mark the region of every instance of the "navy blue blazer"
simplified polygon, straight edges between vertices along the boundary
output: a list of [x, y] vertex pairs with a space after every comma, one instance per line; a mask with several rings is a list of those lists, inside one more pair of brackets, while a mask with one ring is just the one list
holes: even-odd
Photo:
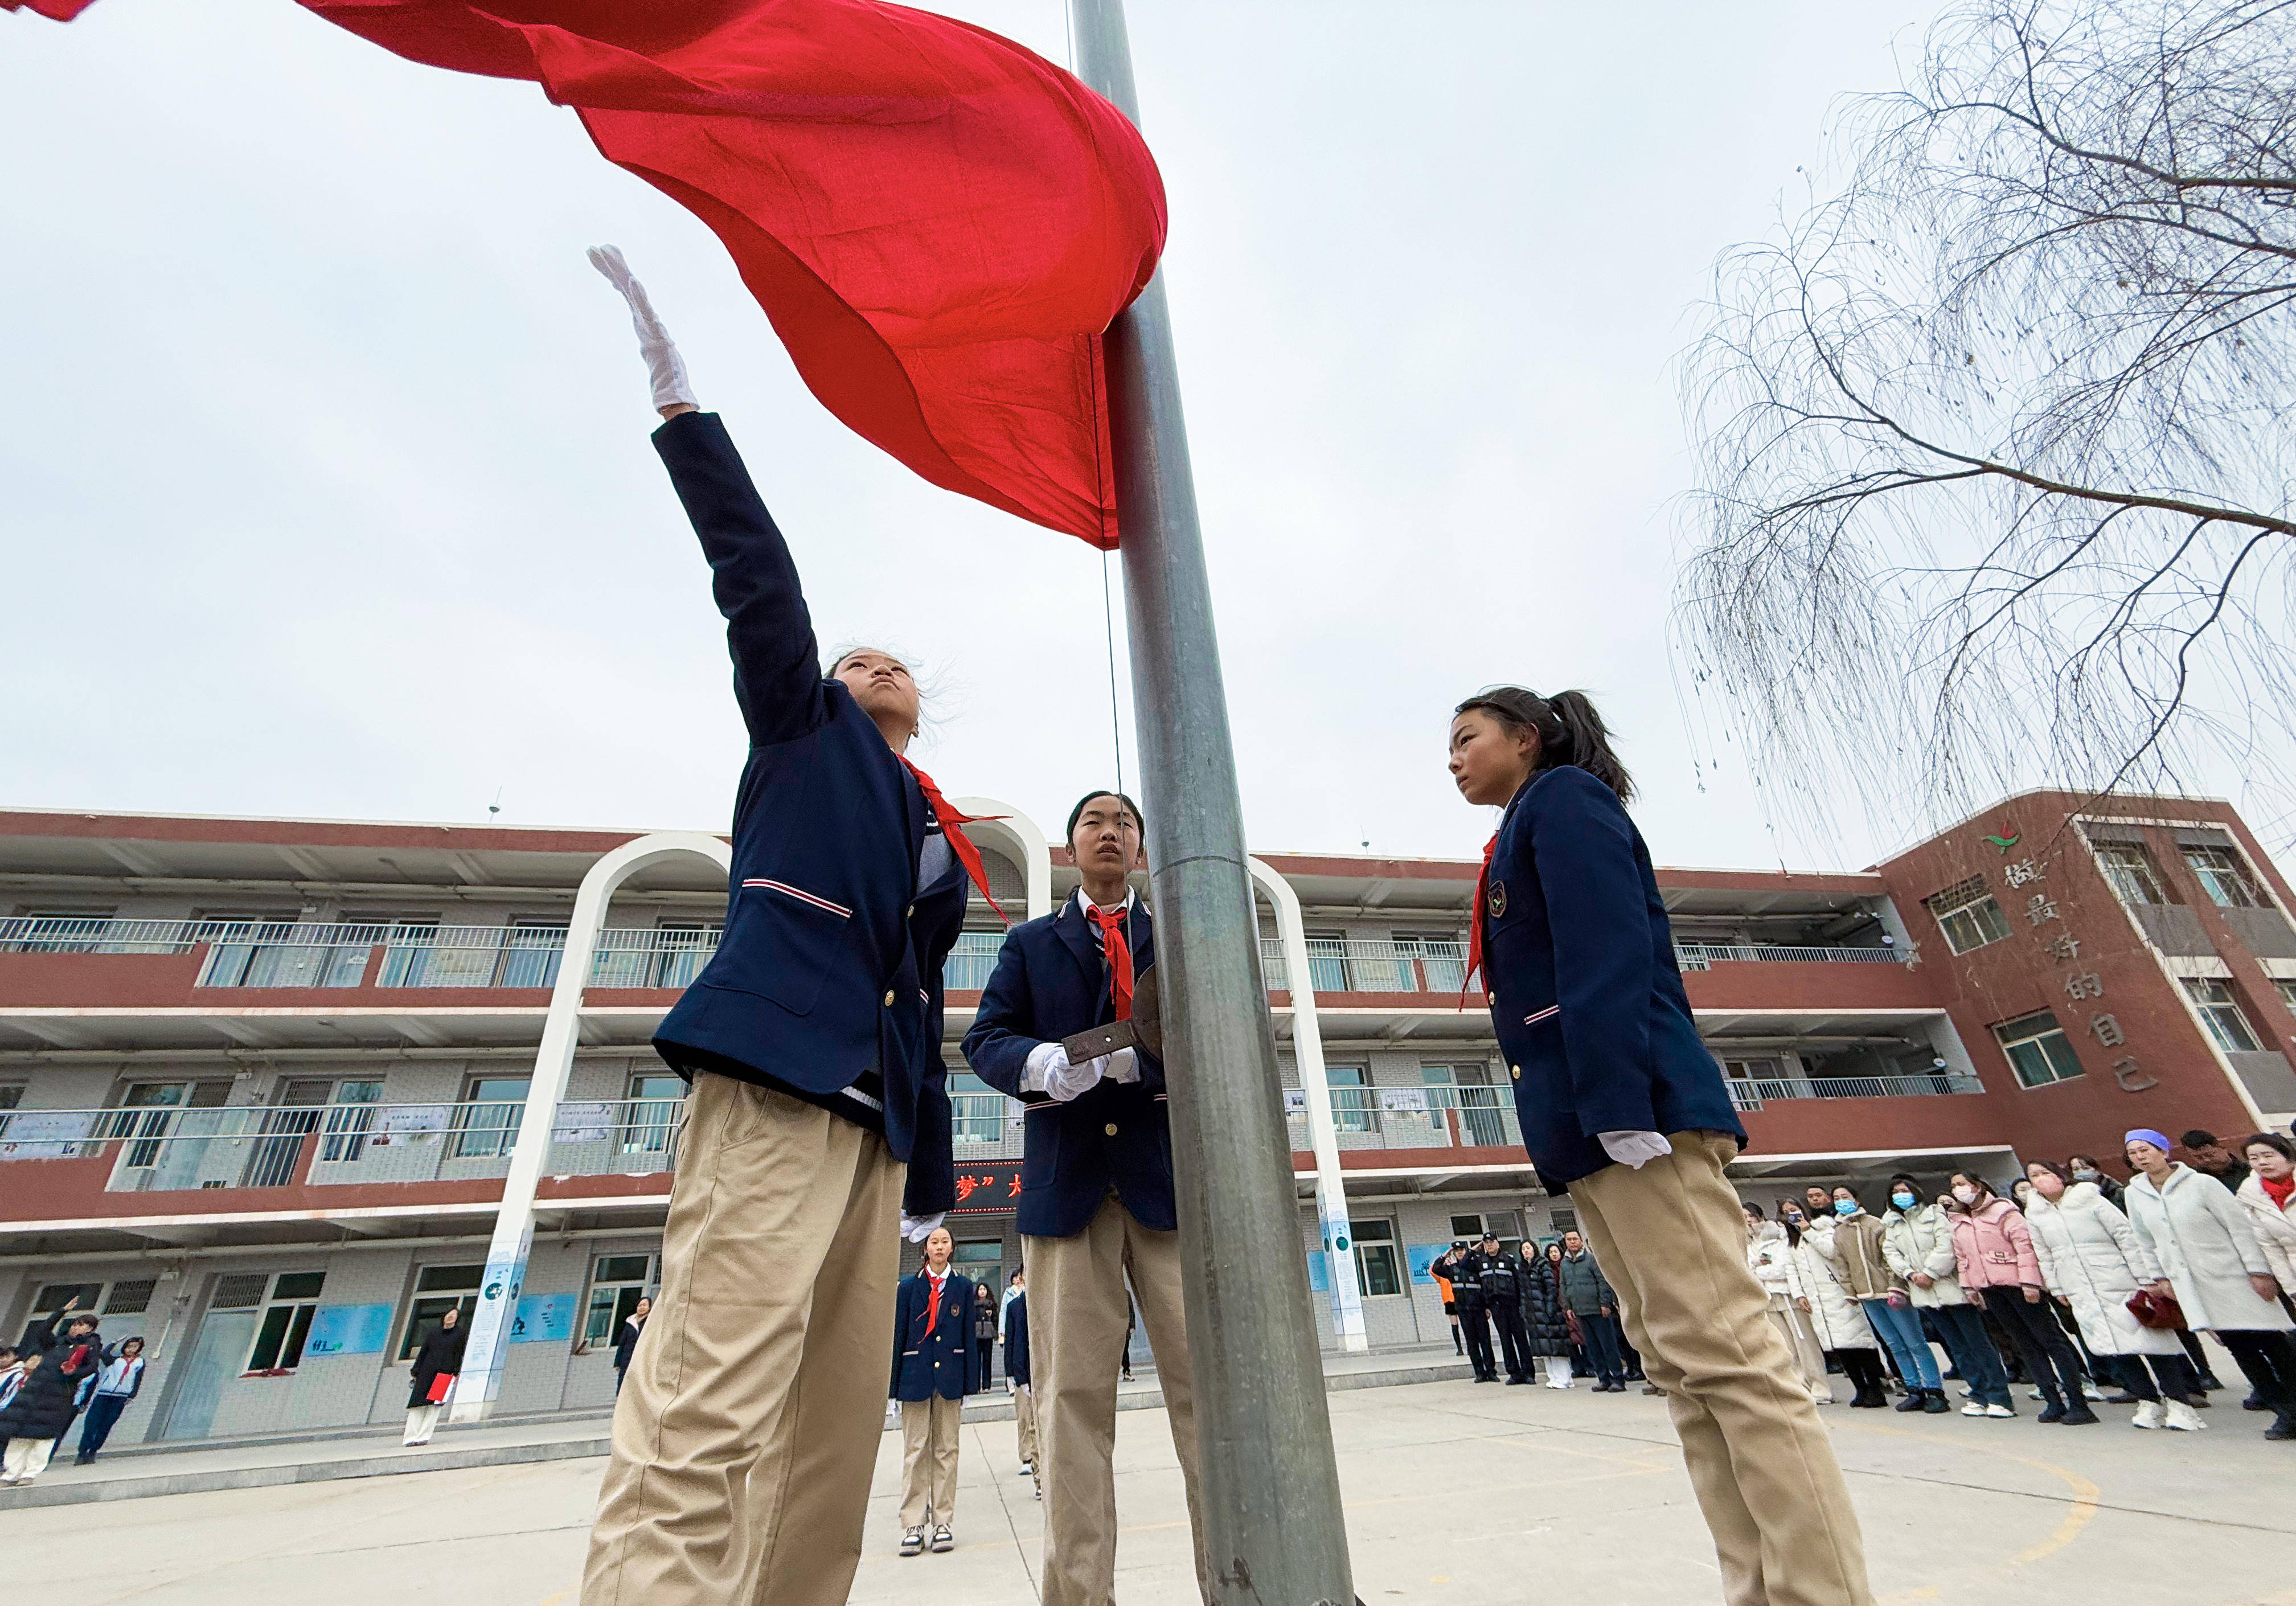
[[[1140, 1081], [1122, 1085], [1103, 1080], [1066, 1104], [1020, 1088], [1027, 1058], [1034, 1048], [1115, 1020], [1108, 967], [1072, 895], [1055, 914], [1016, 926], [1007, 935], [962, 1051], [984, 1082], [1025, 1102], [1025, 1149], [1017, 1225], [1023, 1235], [1066, 1237], [1085, 1229], [1113, 1184], [1126, 1209], [1144, 1227], [1169, 1232], [1177, 1226], [1163, 1065], [1156, 1056], [1136, 1048]], [[1144, 903], [1135, 902], [1128, 938], [1137, 979], [1153, 966], [1153, 923]]]
[[883, 1133], [893, 1156], [908, 1163], [905, 1209], [922, 1216], [955, 1203], [955, 1173], [942, 1047], [943, 962], [961, 932], [971, 887], [960, 865], [923, 890], [915, 884], [929, 817], [921, 789], [842, 684], [821, 676], [817, 645], [792, 558], [717, 414], [694, 412], [668, 420], [652, 437], [712, 568], [715, 599], [727, 620], [735, 693], [751, 742], [734, 803], [728, 914], [717, 953], [658, 1028], [653, 1045], [684, 1076], [709, 1069], [824, 1102], [858, 1082], [881, 1094]]
[[1603, 1131], [1718, 1131], [1747, 1142], [1717, 1063], [1698, 1036], [1647, 848], [1613, 791], [1583, 768], [1564, 765], [1534, 774], [1510, 803], [1497, 832], [1486, 896], [1483, 960], [1496, 1035], [1509, 1065], [1526, 1148], [1544, 1183], [1562, 1186], [1611, 1164], [1595, 1135]]
[[925, 1329], [931, 1308], [931, 1280], [922, 1268], [899, 1284], [896, 1302], [890, 1397], [905, 1402], [922, 1402], [935, 1396], [959, 1400], [973, 1389], [978, 1364], [977, 1350], [970, 1337], [975, 1286], [969, 1278], [951, 1271], [944, 1281], [939, 1308], [931, 1334]]
[[1004, 1369], [1012, 1381], [1021, 1387], [1032, 1386], [1025, 1291], [1006, 1305], [1004, 1319]]

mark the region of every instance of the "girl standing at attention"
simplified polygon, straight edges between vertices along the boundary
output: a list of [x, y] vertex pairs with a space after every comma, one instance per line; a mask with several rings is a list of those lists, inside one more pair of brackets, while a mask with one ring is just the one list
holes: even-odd
[[1627, 1332], [1667, 1398], [1693, 1487], [1713, 1534], [1727, 1606], [1864, 1606], [1871, 1600], [1859, 1528], [1830, 1440], [1746, 1258], [1744, 1217], [1723, 1169], [1746, 1139], [1717, 1064], [1698, 1037], [1647, 849], [1623, 807], [1633, 788], [1595, 708], [1578, 691], [1547, 697], [1505, 685], [1477, 693], [1456, 708], [1449, 733], [1449, 772], [1467, 802], [1502, 808], [1471, 913], [1470, 974], [1480, 967], [1530, 1157], [1547, 1188], [1567, 1188], [1586, 1235], [1620, 1295]]

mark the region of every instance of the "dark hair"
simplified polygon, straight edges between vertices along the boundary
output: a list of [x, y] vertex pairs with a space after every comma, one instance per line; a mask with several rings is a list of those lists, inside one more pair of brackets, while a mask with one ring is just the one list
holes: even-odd
[[2027, 1162], [2026, 1168], [2029, 1174], [2031, 1167], [2038, 1165], [2058, 1178], [2060, 1182], [2069, 1186], [2072, 1184], [2073, 1179], [2068, 1168], [2054, 1161], [2037, 1159]]
[[1480, 691], [1455, 708], [1455, 716], [1477, 709], [1490, 714], [1512, 734], [1532, 733], [1539, 743], [1539, 758], [1534, 772], [1570, 764], [1585, 770], [1611, 788], [1622, 802], [1631, 800], [1636, 791], [1630, 776], [1611, 748], [1607, 726], [1583, 691], [1561, 692], [1550, 699], [1518, 686], [1496, 685]]
[[[2000, 1197], [1985, 1178], [1979, 1175], [1964, 1171], [1955, 1173], [1953, 1176], [1968, 1182], [1983, 1196]], [[1973, 1209], [1973, 1207], [1964, 1206], [1964, 1209]]]
[[2194, 1129], [2184, 1133], [2180, 1140], [2182, 1145], [2189, 1150], [2216, 1144], [2219, 1142], [2216, 1135], [2203, 1129]]
[[2068, 1165], [2076, 1168], [2085, 1165], [2090, 1168], [2097, 1170], [2102, 1174], [2103, 1168], [2093, 1155], [2077, 1153], [2068, 1157]]
[[2296, 1163], [2296, 1143], [2276, 1133], [2257, 1132], [2243, 1140], [2241, 1146], [2243, 1151], [2251, 1146], [2263, 1145], [2275, 1151], [2292, 1163]]
[[1889, 1180], [1889, 1188], [1893, 1192], [1898, 1184], [1901, 1183], [1920, 1200], [1923, 1192], [1916, 1179], [1908, 1174], [1894, 1174]]
[[1063, 841], [1072, 844], [1074, 832], [1084, 810], [1093, 802], [1103, 798], [1116, 798], [1131, 814], [1134, 821], [1144, 835], [1144, 817], [1136, 803], [1126, 794], [1108, 789], [1097, 789], [1087, 793], [1075, 804], [1068, 819]]
[[1742, 1207], [1744, 1211], [1757, 1219], [1767, 1220], [1767, 1215], [1760, 1204], [1754, 1200], [1742, 1200]]

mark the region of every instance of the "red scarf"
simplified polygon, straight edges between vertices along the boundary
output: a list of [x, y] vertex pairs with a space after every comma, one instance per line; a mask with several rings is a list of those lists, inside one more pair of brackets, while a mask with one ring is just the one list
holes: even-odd
[[963, 825], [986, 817], [966, 815], [953, 808], [931, 778], [904, 756], [900, 760], [919, 786], [930, 809], [939, 824], [949, 845], [991, 908], [1009, 925], [1010, 920], [991, 895], [980, 854], [962, 829]]
[[1104, 955], [1110, 967], [1116, 1020], [1131, 1020], [1135, 988], [1134, 960], [1125, 934], [1125, 910], [1107, 914], [1087, 899], [1085, 905], [1087, 914], [1102, 933]]
[[[1496, 831], [1483, 850], [1471, 914], [1469, 950], [1466, 971], [1463, 982], [1459, 1008], [1464, 1010], [1467, 993], [1482, 966], [1489, 874], [1497, 837]], [[1486, 977], [1485, 992], [1488, 994], [1489, 987]]]
[[930, 1286], [930, 1298], [928, 1319], [924, 1332], [927, 1337], [932, 1333], [937, 1323], [938, 1311], [947, 1274], [947, 1270], [936, 1274], [928, 1266], [924, 1271]]
[[2276, 1182], [2259, 1173], [2258, 1181], [2264, 1191], [2276, 1205], [2284, 1212], [2288, 1207], [2292, 1194], [2296, 1192], [2296, 1173], [2292, 1173], [2289, 1177]]

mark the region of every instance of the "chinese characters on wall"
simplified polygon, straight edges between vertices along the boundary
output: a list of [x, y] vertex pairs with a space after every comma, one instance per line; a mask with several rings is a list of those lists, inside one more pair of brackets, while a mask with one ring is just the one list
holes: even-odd
[[[2066, 929], [2056, 902], [2043, 887], [2029, 895], [2024, 910], [2030, 927], [2037, 930], [2054, 922], [2061, 926], [2058, 933], [2041, 941], [2042, 953], [2054, 963], [2078, 963], [2082, 943], [2079, 937]], [[2058, 979], [2067, 997], [2077, 1009], [2103, 1001], [2106, 990], [2102, 978], [2094, 969], [2064, 971]], [[2125, 1046], [2128, 1038], [2115, 1014], [2103, 1009], [2090, 1012], [2087, 1028], [2100, 1045], [2108, 1049]], [[2122, 1055], [2111, 1065], [2117, 1086], [2133, 1094], [2157, 1086], [2157, 1079], [2144, 1073], [2135, 1055]], [[2004, 865], [2003, 874], [2009, 889], [2021, 889], [2046, 881], [2046, 871], [2030, 857]]]

